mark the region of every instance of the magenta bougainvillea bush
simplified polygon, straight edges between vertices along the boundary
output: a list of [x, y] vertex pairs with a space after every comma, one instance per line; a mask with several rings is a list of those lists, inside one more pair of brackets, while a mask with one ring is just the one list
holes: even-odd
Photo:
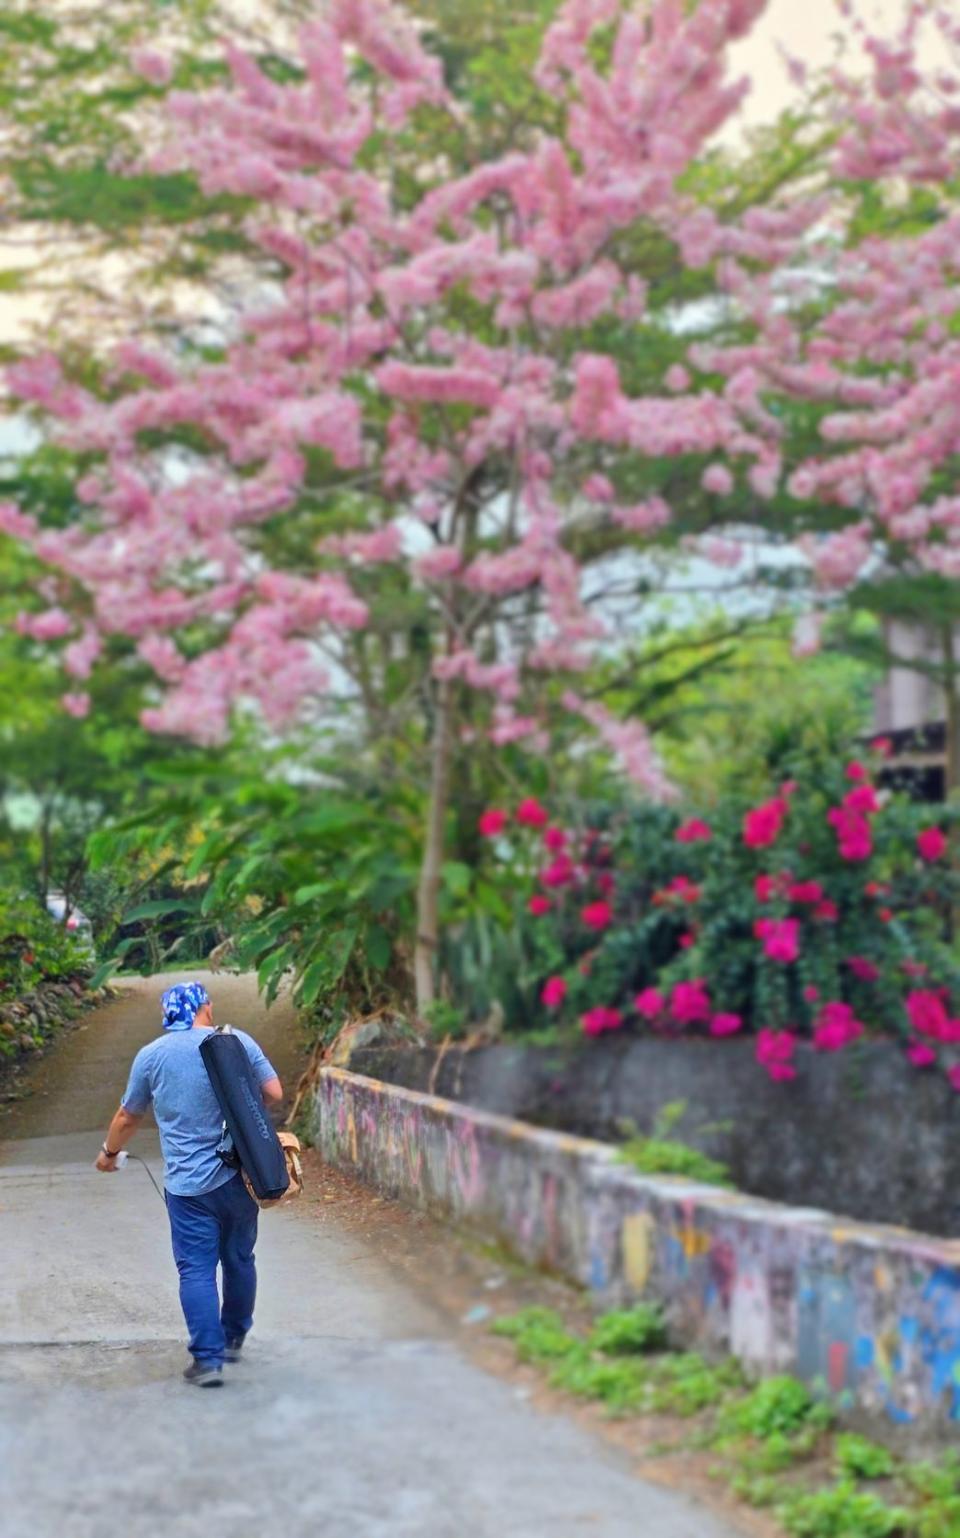
[[960, 970], [951, 941], [954, 909], [960, 896], [950, 841], [951, 811], [912, 804], [877, 788], [874, 778], [882, 743], [867, 762], [851, 761], [780, 783], [759, 804], [725, 803], [701, 816], [662, 807], [642, 807], [585, 825], [558, 819], [536, 799], [484, 812], [479, 828], [517, 897], [537, 1023], [547, 1017], [579, 1027], [588, 1037], [623, 1031], [722, 1038], [752, 1034], [758, 1062], [775, 1081], [795, 1078], [797, 1045], [804, 1040], [821, 1052], [836, 1053], [870, 1037], [894, 1038], [916, 1069], [940, 1067], [960, 1091], [960, 1019]]

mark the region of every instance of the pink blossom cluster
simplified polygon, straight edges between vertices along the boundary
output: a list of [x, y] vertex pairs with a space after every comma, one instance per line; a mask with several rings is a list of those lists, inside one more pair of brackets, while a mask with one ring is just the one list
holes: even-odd
[[853, 1008], [849, 1004], [839, 1001], [832, 1001], [824, 1004], [818, 1012], [814, 1022], [814, 1047], [823, 1051], [838, 1051], [844, 1048], [863, 1035], [865, 1028], [862, 1022], [856, 1018]]
[[601, 1005], [592, 1007], [581, 1016], [581, 1023], [584, 1034], [591, 1037], [597, 1036], [605, 1032], [618, 1029], [623, 1024], [623, 1018], [621, 1012], [615, 1008]]
[[913, 990], [907, 997], [905, 1008], [911, 1027], [917, 1034], [937, 1043], [948, 1045], [960, 1043], [960, 1020], [950, 1018], [945, 1001], [945, 991], [927, 990]]
[[[92, 599], [93, 621], [66, 664], [77, 678], [96, 663], [96, 634], [131, 632], [152, 666], [161, 698], [144, 715], [148, 726], [208, 739], [228, 731], [231, 705], [258, 701], [273, 722], [294, 718], [324, 684], [312, 652], [366, 612], [344, 580], [339, 603], [319, 610], [263, 595], [259, 528], [299, 506], [310, 456], [327, 455], [335, 473], [362, 476], [377, 513], [331, 532], [318, 553], [347, 567], [405, 563], [437, 602], [474, 617], [434, 659], [434, 673], [494, 694], [491, 740], [543, 746], [538, 672], [581, 673], [606, 631], [584, 600], [584, 574], [566, 539], [579, 511], [567, 467], [584, 441], [647, 456], [728, 455], [770, 464], [778, 431], [755, 389], [696, 390], [686, 369], [673, 368], [668, 395], [628, 396], [610, 357], [570, 351], [569, 334], [607, 316], [632, 325], [648, 315], [646, 285], [612, 256], [617, 235], [645, 217], [671, 231], [687, 214], [683, 172], [738, 104], [744, 86], [726, 79], [726, 49], [752, 22], [762, 5], [706, 0], [687, 17], [669, 0], [657, 0], [648, 17], [633, 7], [565, 0], [548, 32], [538, 70], [563, 111], [560, 134], [431, 187], [411, 209], [364, 165], [371, 136], [396, 133], [420, 103], [453, 112], [439, 66], [413, 23], [387, 0], [331, 0], [299, 31], [303, 78], [281, 84], [237, 44], [227, 46], [228, 85], [167, 96], [172, 135], [152, 161], [159, 170], [191, 170], [209, 194], [235, 194], [258, 203], [246, 234], [284, 273], [281, 298], [252, 305], [222, 361], [190, 367], [131, 338], [116, 348], [105, 396], [73, 383], [51, 355], [22, 363], [9, 372], [13, 392], [54, 419], [62, 442], [97, 462], [81, 488], [85, 519], [69, 531], [46, 532], [11, 508], [2, 525]], [[599, 733], [633, 781], [660, 796], [669, 790], [643, 725], [579, 701], [570, 708]], [[483, 466], [494, 496], [505, 472], [517, 487], [509, 534], [464, 557], [462, 486]], [[477, 657], [470, 627], [521, 592], [534, 596], [542, 619], [515, 645], [516, 627], [500, 627], [502, 656]], [[605, 515], [625, 539], [650, 537], [672, 516], [662, 497], [621, 504], [608, 481]], [[164, 438], [188, 427], [208, 450], [175, 484], [166, 473]], [[178, 662], [177, 634], [213, 614], [221, 631], [202, 665]], [[405, 551], [394, 507], [403, 495], [438, 538], [429, 555]], [[134, 47], [131, 66], [160, 91], [170, 82], [177, 60], [146, 46]], [[481, 343], [448, 302], [461, 289], [490, 311], [492, 337]], [[37, 639], [55, 641], [83, 627], [32, 618]], [[616, 40], [607, 66], [596, 63], [595, 31], [612, 24]], [[707, 485], [726, 490], [731, 474], [718, 456], [707, 472]], [[785, 239], [775, 219], [752, 240]]]
[[569, 711], [581, 716], [593, 725], [601, 739], [618, 759], [627, 777], [662, 799], [670, 799], [676, 791], [665, 775], [646, 728], [640, 721], [619, 719], [606, 707], [595, 701], [586, 701], [571, 690], [564, 695], [563, 703]]
[[838, 807], [831, 808], [828, 814], [828, 822], [835, 832], [839, 853], [843, 859], [853, 862], [860, 862], [869, 858], [873, 847], [870, 819], [880, 808], [874, 788], [864, 781], [847, 794]]
[[750, 848], [761, 848], [768, 847], [777, 842], [789, 809], [788, 799], [781, 795], [771, 799], [747, 813], [744, 820], [743, 835], [744, 843]]
[[797, 960], [800, 952], [800, 921], [793, 918], [777, 919], [764, 917], [756, 921], [754, 927], [755, 936], [761, 940], [764, 952], [769, 959], [784, 963], [791, 963]]
[[[421, 28], [389, 0], [329, 0], [299, 29], [300, 73], [281, 82], [236, 43], [225, 48], [230, 81], [207, 91], [166, 93], [177, 59], [138, 41], [129, 63], [166, 101], [171, 129], [152, 166], [195, 174], [205, 192], [254, 200], [244, 233], [277, 275], [275, 292], [250, 284], [251, 301], [217, 362], [187, 362], [130, 336], [106, 363], [101, 387], [77, 383], [50, 353], [9, 369], [10, 391], [49, 420], [60, 443], [92, 464], [77, 488], [82, 513], [67, 529], [48, 529], [15, 507], [0, 507], [0, 530], [28, 545], [59, 581], [45, 608], [23, 617], [24, 634], [60, 647], [68, 677], [83, 680], [95, 670], [103, 635], [130, 634], [156, 676], [146, 724], [212, 742], [228, 734], [233, 707], [256, 704], [277, 731], [314, 706], [327, 685], [319, 650], [349, 651], [347, 632], [366, 622], [369, 567], [397, 567], [424, 586], [431, 624], [433, 676], [488, 693], [478, 709], [492, 744], [545, 748], [547, 695], [595, 731], [633, 783], [659, 798], [671, 791], [644, 725], [566, 687], [611, 639], [589, 598], [582, 524], [630, 547], [655, 536], [674, 516], [659, 490], [636, 501], [617, 490], [624, 462], [686, 460], [699, 476], [713, 525], [697, 548], [723, 565], [739, 553], [722, 520], [764, 513], [785, 487], [808, 534], [800, 543], [818, 588], [833, 594], [867, 578], [891, 542], [912, 571], [960, 576], [960, 499], [948, 484], [960, 447], [960, 344], [954, 323], [960, 268], [960, 219], [950, 190], [960, 148], [956, 18], [948, 6], [906, 4], [900, 31], [883, 38], [843, 7], [853, 47], [829, 75], [833, 172], [870, 183], [883, 207], [920, 185], [936, 207], [927, 224], [862, 233], [853, 200], [792, 180], [762, 204], [726, 216], [691, 195], [689, 170], [741, 102], [747, 83], [729, 76], [729, 51], [763, 12], [765, 0], [563, 0], [551, 19], [534, 75], [556, 104], [556, 130], [457, 175], [433, 167], [419, 196], [370, 169], [378, 145], [392, 146], [418, 106], [459, 117]], [[593, 333], [661, 323], [648, 287], [620, 255], [641, 222], [691, 270], [713, 271], [732, 341], [693, 342], [638, 394]], [[264, 571], [264, 528], [320, 501], [329, 516], [315, 574]], [[871, 812], [859, 787], [832, 815], [844, 859], [869, 855]], [[780, 796], [749, 813], [744, 837], [758, 850], [778, 842], [788, 811]], [[816, 406], [816, 449], [787, 441], [796, 404]], [[400, 517], [411, 514], [430, 529], [436, 545], [426, 555], [401, 538]], [[171, 446], [186, 436], [204, 446], [170, 474]], [[798, 635], [798, 650], [813, 650], [818, 625], [809, 619]], [[211, 638], [206, 656], [192, 656], [199, 621]], [[930, 72], [923, 37], [932, 36], [943, 62]], [[463, 319], [462, 293], [483, 313], [482, 325]], [[546, 688], [543, 674], [562, 674], [561, 690]]]
[[793, 1062], [798, 1038], [793, 1031], [764, 1028], [757, 1033], [755, 1051], [756, 1060], [766, 1071], [769, 1077], [775, 1081], [789, 1081], [796, 1078], [797, 1070]]

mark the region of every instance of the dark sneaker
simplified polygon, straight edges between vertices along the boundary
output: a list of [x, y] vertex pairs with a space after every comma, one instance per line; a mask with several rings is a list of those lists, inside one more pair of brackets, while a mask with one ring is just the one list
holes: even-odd
[[201, 1362], [195, 1359], [191, 1365], [184, 1370], [183, 1376], [185, 1381], [201, 1388], [206, 1388], [222, 1386], [223, 1378], [221, 1367]]
[[240, 1360], [243, 1344], [243, 1337], [232, 1340], [228, 1339], [225, 1346], [224, 1359], [226, 1363], [235, 1363]]

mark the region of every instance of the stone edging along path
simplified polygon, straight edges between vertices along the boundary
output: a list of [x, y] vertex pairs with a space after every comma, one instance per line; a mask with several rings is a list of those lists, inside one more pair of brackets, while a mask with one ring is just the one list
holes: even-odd
[[41, 1052], [59, 1030], [75, 1021], [85, 1012], [115, 995], [115, 991], [107, 986], [92, 992], [87, 988], [85, 978], [78, 975], [71, 978], [41, 982], [36, 989], [18, 998], [0, 1002], [0, 1101], [18, 1098], [18, 1091], [10, 1086], [11, 1073], [28, 1055]]
[[325, 1161], [360, 1177], [380, 1191], [497, 1240], [526, 1262], [546, 1267], [589, 1289], [607, 1307], [644, 1296], [662, 1302], [676, 1343], [708, 1353], [730, 1352], [753, 1374], [790, 1372], [832, 1396], [841, 1408], [933, 1432], [960, 1420], [960, 1242], [934, 1239], [910, 1230], [848, 1222], [825, 1212], [782, 1205], [674, 1177], [642, 1176], [623, 1164], [613, 1146], [554, 1132], [338, 1069], [322, 1069], [314, 1099], [313, 1134]]

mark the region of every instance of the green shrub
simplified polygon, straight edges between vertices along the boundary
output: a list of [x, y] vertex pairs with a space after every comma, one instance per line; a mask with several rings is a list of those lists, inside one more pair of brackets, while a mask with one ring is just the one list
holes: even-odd
[[494, 1322], [492, 1332], [512, 1340], [520, 1360], [552, 1366], [550, 1385], [575, 1395], [598, 1400], [615, 1412], [656, 1409], [686, 1417], [719, 1403], [744, 1382], [741, 1371], [732, 1359], [713, 1366], [696, 1353], [647, 1354], [662, 1344], [666, 1336], [660, 1312], [647, 1304], [625, 1311], [614, 1311], [599, 1318], [586, 1342], [570, 1334], [555, 1310], [534, 1306]]
[[619, 1150], [619, 1157], [642, 1173], [683, 1176], [702, 1183], [731, 1188], [733, 1184], [728, 1168], [723, 1164], [678, 1141], [635, 1136], [622, 1145]]
[[917, 1516], [914, 1530], [915, 1538], [960, 1538], [960, 1495], [953, 1495], [923, 1506]]
[[741, 1452], [738, 1461], [746, 1472], [768, 1474], [782, 1472], [813, 1451], [819, 1432], [814, 1428], [807, 1427], [795, 1433], [774, 1432]]
[[781, 1484], [769, 1475], [754, 1475], [740, 1472], [731, 1482], [731, 1489], [737, 1497], [753, 1507], [766, 1508], [775, 1505], [781, 1496]]
[[549, 1308], [534, 1306], [497, 1320], [492, 1327], [493, 1333], [512, 1340], [520, 1360], [534, 1363], [547, 1362], [564, 1357], [581, 1344], [568, 1333], [559, 1314]]
[[906, 1465], [903, 1470], [903, 1478], [922, 1498], [930, 1500], [944, 1500], [960, 1495], [960, 1454], [949, 1452], [939, 1461], [923, 1461]]
[[916, 1518], [915, 1526], [910, 1532], [915, 1533], [915, 1538], [960, 1538], [960, 1495], [955, 1495], [938, 1501], [922, 1508]]
[[916, 1519], [915, 1538], [960, 1538], [960, 1454], [948, 1453], [939, 1462], [927, 1461], [905, 1466], [901, 1472], [902, 1479], [920, 1497], [921, 1503]]
[[629, 1310], [608, 1312], [597, 1319], [590, 1336], [590, 1343], [593, 1348], [608, 1355], [626, 1355], [648, 1352], [664, 1348], [667, 1343], [667, 1334], [662, 1312], [658, 1306], [645, 1303], [639, 1303]]
[[90, 970], [88, 957], [84, 949], [61, 924], [57, 923], [36, 900], [0, 888], [0, 998], [10, 998], [29, 991], [45, 980], [54, 980]]
[[780, 1515], [791, 1538], [891, 1538], [911, 1532], [911, 1515], [903, 1509], [891, 1507], [873, 1494], [860, 1492], [850, 1483], [841, 1483], [831, 1489], [796, 1497], [780, 1509]]
[[424, 1016], [430, 1028], [431, 1035], [436, 1038], [452, 1037], [459, 1038], [466, 1034], [467, 1023], [464, 1011], [444, 999], [436, 999], [424, 1010]]
[[[288, 782], [289, 745], [248, 753], [241, 744], [232, 757], [197, 755], [180, 764], [153, 765], [150, 777], [167, 794], [148, 797], [140, 811], [94, 834], [89, 844], [95, 871], [114, 866], [133, 856], [150, 861], [167, 857], [171, 849], [184, 851], [177, 879], [186, 884], [207, 883], [192, 895], [136, 905], [124, 915], [124, 926], [146, 919], [152, 924], [174, 913], [185, 946], [215, 925], [231, 937], [230, 967], [255, 972], [269, 1004], [289, 978], [295, 1003], [312, 1017], [313, 1031], [328, 1038], [346, 1018], [388, 1005], [402, 1011], [409, 999], [409, 971], [401, 938], [412, 934], [418, 861], [416, 792], [385, 802], [381, 787], [356, 764], [349, 772], [331, 760], [309, 765], [314, 784]], [[446, 880], [442, 894], [442, 921], [448, 922], [454, 900]], [[439, 1020], [442, 1035], [452, 1027]]]
[[740, 1367], [732, 1358], [715, 1365], [709, 1363], [697, 1353], [678, 1353], [665, 1356], [651, 1363], [651, 1375], [655, 1384], [652, 1402], [654, 1408], [684, 1416], [694, 1415], [727, 1399], [732, 1390], [742, 1388], [744, 1380]]
[[790, 1435], [810, 1427], [824, 1428], [833, 1422], [834, 1414], [829, 1406], [815, 1401], [806, 1385], [789, 1376], [777, 1376], [762, 1382], [736, 1406], [732, 1407], [725, 1418], [724, 1429], [755, 1437], [762, 1440], [778, 1435]]
[[577, 1396], [598, 1400], [615, 1413], [644, 1408], [650, 1403], [651, 1389], [642, 1363], [635, 1359], [598, 1359], [583, 1345], [568, 1354], [553, 1368], [549, 1378], [550, 1385]]
[[872, 1480], [890, 1477], [894, 1469], [894, 1458], [888, 1449], [861, 1436], [849, 1432], [838, 1436], [835, 1445], [835, 1455], [840, 1473], [855, 1479]]

